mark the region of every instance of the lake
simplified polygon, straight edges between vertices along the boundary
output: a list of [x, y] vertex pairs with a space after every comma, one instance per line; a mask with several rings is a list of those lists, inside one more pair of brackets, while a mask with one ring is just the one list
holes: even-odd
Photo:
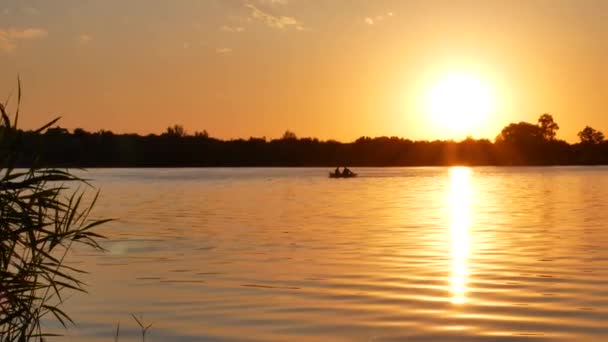
[[86, 269], [89, 294], [71, 294], [64, 307], [78, 323], [56, 341], [113, 341], [116, 325], [120, 321], [120, 341], [141, 341], [139, 331], [131, 313], [152, 324], [146, 341], [537, 341], [608, 341], [608, 167], [484, 168], [354, 168], [360, 177], [352, 179], [328, 179], [328, 168], [94, 169], [86, 174], [102, 192], [94, 214], [119, 219], [99, 230], [108, 237], [103, 254], [79, 247], [70, 258], [71, 264]]

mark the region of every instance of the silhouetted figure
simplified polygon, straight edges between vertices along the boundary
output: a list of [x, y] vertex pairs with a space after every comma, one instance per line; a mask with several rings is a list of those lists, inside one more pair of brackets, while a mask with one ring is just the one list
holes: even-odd
[[335, 175], [339, 176], [341, 174], [339, 166], [338, 168], [337, 166], [334, 172]]
[[351, 176], [353, 174], [351, 170], [350, 170], [346, 167], [345, 166], [342, 172], [342, 175], [345, 176]]

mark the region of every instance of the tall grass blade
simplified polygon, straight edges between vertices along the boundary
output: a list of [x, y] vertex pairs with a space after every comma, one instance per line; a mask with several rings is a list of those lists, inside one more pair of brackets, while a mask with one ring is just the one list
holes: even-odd
[[[66, 170], [46, 168], [37, 161], [26, 171], [16, 171], [17, 163], [24, 150], [17, 127], [22, 96], [20, 79], [18, 79], [17, 107], [13, 123], [5, 105], [0, 103], [0, 319], [0, 342], [43, 341], [47, 336], [55, 336], [44, 331], [43, 319], [54, 319], [65, 327], [75, 323], [61, 307], [64, 301], [64, 292], [85, 291], [84, 283], [76, 276], [87, 272], [65, 264], [66, 256], [75, 244], [86, 245], [102, 251], [99, 241], [105, 237], [93, 231], [100, 225], [111, 220], [88, 219], [99, 193], [97, 192], [93, 201], [85, 206], [83, 188], [90, 187], [90, 183]], [[57, 122], [58, 117], [39, 129], [35, 133], [43, 132]]]

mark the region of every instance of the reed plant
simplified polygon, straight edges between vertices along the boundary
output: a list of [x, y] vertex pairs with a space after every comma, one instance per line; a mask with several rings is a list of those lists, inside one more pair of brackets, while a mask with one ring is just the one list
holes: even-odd
[[[7, 112], [7, 102], [0, 104], [0, 321], [0, 342], [44, 341], [46, 336], [51, 336], [44, 328], [43, 321], [56, 320], [65, 327], [74, 321], [62, 308], [66, 292], [85, 291], [83, 282], [79, 278], [85, 271], [65, 263], [71, 249], [78, 245], [86, 245], [94, 249], [101, 250], [99, 242], [104, 237], [95, 232], [95, 228], [110, 220], [106, 219], [96, 220], [89, 218], [99, 192], [91, 200], [86, 201], [84, 195], [90, 183], [67, 170], [45, 167], [38, 162], [23, 169], [17, 169], [23, 152], [22, 133], [17, 127], [21, 102], [21, 86], [19, 81], [16, 110], [12, 118]], [[40, 134], [57, 122], [58, 118], [35, 131]]]

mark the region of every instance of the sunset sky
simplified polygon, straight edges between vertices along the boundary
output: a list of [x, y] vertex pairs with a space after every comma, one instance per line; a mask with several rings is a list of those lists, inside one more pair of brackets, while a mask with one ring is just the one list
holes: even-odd
[[[608, 0], [516, 0], [508, 1], [410, 0], [177, 0], [84, 1], [76, 0], [3, 0], [0, 6], [0, 99], [15, 91], [17, 75], [22, 78], [24, 93], [22, 128], [34, 128], [61, 114], [61, 125], [68, 128], [81, 127], [90, 131], [104, 129], [116, 132], [160, 133], [171, 124], [182, 124], [189, 132], [208, 130], [213, 137], [228, 138], [257, 136], [278, 137], [288, 128], [300, 136], [351, 141], [361, 136], [399, 136], [414, 139], [459, 139], [469, 135], [493, 139], [508, 122], [534, 121], [544, 112], [552, 113], [562, 128], [557, 136], [572, 142], [585, 124], [608, 132]], [[464, 97], [470, 101], [449, 118], [445, 112]], [[478, 90], [460, 94], [462, 88]]]

